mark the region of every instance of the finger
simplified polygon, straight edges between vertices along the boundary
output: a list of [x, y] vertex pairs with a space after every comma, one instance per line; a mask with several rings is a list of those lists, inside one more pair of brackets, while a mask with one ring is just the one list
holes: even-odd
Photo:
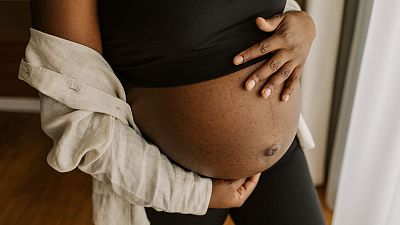
[[247, 178], [241, 178], [239, 179], [231, 180], [232, 183], [231, 184], [233, 189], [236, 190], [238, 189], [245, 183], [246, 179]]
[[[272, 35], [271, 37], [254, 45], [248, 49], [240, 53], [234, 57], [233, 61], [235, 65], [238, 65], [245, 62], [278, 49], [284, 44], [282, 38], [277, 35]], [[277, 29], [286, 16], [286, 14], [279, 14], [267, 19], [260, 17], [256, 17], [256, 24], [260, 30], [267, 32], [271, 32]]]
[[240, 199], [247, 199], [253, 191], [257, 185], [258, 181], [260, 177], [261, 173], [257, 173], [259, 174], [253, 175], [253, 176], [246, 179], [242, 186], [240, 186], [237, 190]]
[[244, 63], [253, 59], [269, 53], [283, 48], [285, 45], [285, 43], [283, 39], [280, 35], [276, 34], [274, 34], [268, 38], [257, 43], [253, 45], [247, 49], [241, 52], [233, 58], [233, 62], [236, 66], [237, 65]]
[[264, 64], [255, 70], [248, 78], [245, 84], [247, 90], [251, 90], [256, 84], [263, 80], [264, 80], [277, 71], [287, 62], [291, 59], [291, 56], [289, 52], [281, 50], [282, 51], [279, 51], [274, 55]]
[[[286, 102], [290, 99], [289, 98], [293, 92], [297, 84], [299, 83], [300, 77], [302, 73], [303, 68], [299, 66], [294, 69], [287, 82], [283, 91], [282, 92], [281, 99]], [[289, 97], [286, 97], [287, 96]]]
[[270, 76], [268, 80], [265, 84], [261, 91], [261, 95], [266, 99], [273, 93], [276, 88], [289, 78], [290, 74], [294, 71], [295, 65], [293, 61], [289, 61], [291, 62], [288, 62], [280, 68], [277, 72]]
[[259, 174], [253, 175], [253, 176], [248, 178], [244, 184], [242, 186], [246, 191], [250, 191], [251, 192], [256, 186], [260, 177], [261, 173], [257, 173]]
[[256, 24], [260, 30], [267, 32], [271, 32], [275, 30], [276, 30], [283, 20], [285, 18], [286, 14], [280, 14], [276, 15], [273, 15], [275, 16], [266, 19], [262, 17], [257, 17], [256, 20]]

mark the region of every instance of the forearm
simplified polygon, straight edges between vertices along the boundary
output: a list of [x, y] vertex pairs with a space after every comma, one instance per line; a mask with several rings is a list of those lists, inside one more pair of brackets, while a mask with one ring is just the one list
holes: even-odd
[[[99, 54], [87, 50], [82, 46], [63, 39], [40, 35], [35, 32], [35, 38], [31, 38], [26, 51], [25, 62], [21, 62], [19, 75], [20, 79], [25, 81], [38, 90], [41, 104], [41, 122], [43, 131], [53, 140], [53, 146], [47, 158], [49, 164], [58, 171], [65, 172], [72, 170], [77, 167], [84, 172], [111, 185], [113, 191], [134, 204], [151, 207], [161, 211], [197, 214], [205, 214], [207, 209], [211, 193], [211, 180], [185, 170], [168, 160], [166, 156], [162, 154], [156, 146], [146, 142], [139, 132], [115, 116], [106, 113], [110, 103], [105, 98], [117, 99], [116, 94], [105, 82], [107, 77], [102, 74], [111, 72]], [[86, 82], [78, 82], [76, 78], [84, 78]], [[97, 107], [103, 106], [102, 110], [96, 111]]]

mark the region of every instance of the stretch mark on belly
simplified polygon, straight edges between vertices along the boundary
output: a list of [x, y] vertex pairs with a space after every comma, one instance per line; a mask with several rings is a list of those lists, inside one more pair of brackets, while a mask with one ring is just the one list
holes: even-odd
[[[269, 100], [267, 100], [267, 108], [268, 106], [270, 113], [271, 111], [272, 125], [272, 129], [273, 135], [272, 133], [273, 141], [274, 142], [278, 141], [277, 140], [276, 127], [276, 123], [273, 108]], [[265, 150], [264, 155], [268, 156], [272, 156], [276, 154], [276, 152], [280, 150], [281, 148], [282, 147], [278, 144], [274, 144], [274, 145]]]

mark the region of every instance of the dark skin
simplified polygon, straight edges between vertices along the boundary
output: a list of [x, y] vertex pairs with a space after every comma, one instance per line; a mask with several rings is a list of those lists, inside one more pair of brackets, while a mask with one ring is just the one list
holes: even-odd
[[97, 13], [97, 0], [77, 0], [73, 1], [63, 0], [32, 0], [30, 2], [32, 23], [32, 27], [47, 33], [88, 46], [100, 53], [102, 53], [102, 48], [99, 23]]
[[265, 32], [274, 32], [272, 36], [254, 45], [235, 56], [232, 62], [236, 65], [246, 62], [271, 52], [275, 53], [273, 57], [266, 62], [249, 76], [245, 84], [246, 90], [252, 90], [253, 87], [258, 85], [262, 81], [268, 79], [260, 93], [265, 99], [273, 92], [276, 87], [285, 82], [287, 83], [280, 96], [283, 101], [288, 101], [291, 94], [299, 81], [308, 54], [316, 34], [315, 25], [312, 19], [306, 12], [301, 11], [299, 12], [289, 12], [277, 15], [270, 18], [257, 17], [256, 22], [259, 29]]
[[[300, 75], [312, 41], [315, 35], [315, 29], [311, 18], [305, 12], [295, 12], [287, 16], [279, 16], [266, 22], [261, 19], [257, 19], [257, 25], [263, 30], [267, 32], [275, 30], [276, 34], [272, 36], [262, 44], [255, 45], [248, 50], [241, 53], [246, 61], [269, 52], [276, 52], [276, 57], [265, 63], [265, 66], [259, 67], [254, 74], [249, 77], [256, 81], [256, 85], [265, 78], [272, 77], [265, 85], [273, 90], [280, 84], [288, 80], [282, 96], [286, 94], [290, 95], [299, 79]], [[82, 44], [91, 48], [102, 54], [101, 38], [97, 12], [97, 0], [77, 0], [73, 1], [63, 0], [31, 0], [32, 27], [47, 33], [72, 41]], [[247, 178], [235, 179], [213, 179], [212, 195], [210, 201], [209, 208], [223, 208], [240, 207], [250, 195], [256, 186], [261, 173], [257, 174]], [[307, 29], [295, 29], [301, 27]]]

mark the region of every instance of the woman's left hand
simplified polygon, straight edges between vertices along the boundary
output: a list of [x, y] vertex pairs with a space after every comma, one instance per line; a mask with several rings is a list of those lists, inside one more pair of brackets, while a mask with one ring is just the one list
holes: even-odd
[[275, 32], [272, 36], [258, 43], [243, 51], [233, 58], [233, 62], [237, 65], [269, 53], [274, 53], [274, 55], [252, 73], [245, 82], [245, 86], [247, 90], [251, 90], [255, 86], [261, 81], [269, 78], [262, 89], [260, 94], [266, 99], [274, 90], [278, 86], [286, 80], [288, 80], [281, 94], [282, 101], [288, 101], [290, 95], [293, 91], [302, 73], [303, 67], [316, 34], [315, 25], [311, 17], [305, 11], [293, 11], [282, 14], [276, 15], [268, 19], [260, 17], [256, 18], [256, 23], [259, 29], [266, 32]]

